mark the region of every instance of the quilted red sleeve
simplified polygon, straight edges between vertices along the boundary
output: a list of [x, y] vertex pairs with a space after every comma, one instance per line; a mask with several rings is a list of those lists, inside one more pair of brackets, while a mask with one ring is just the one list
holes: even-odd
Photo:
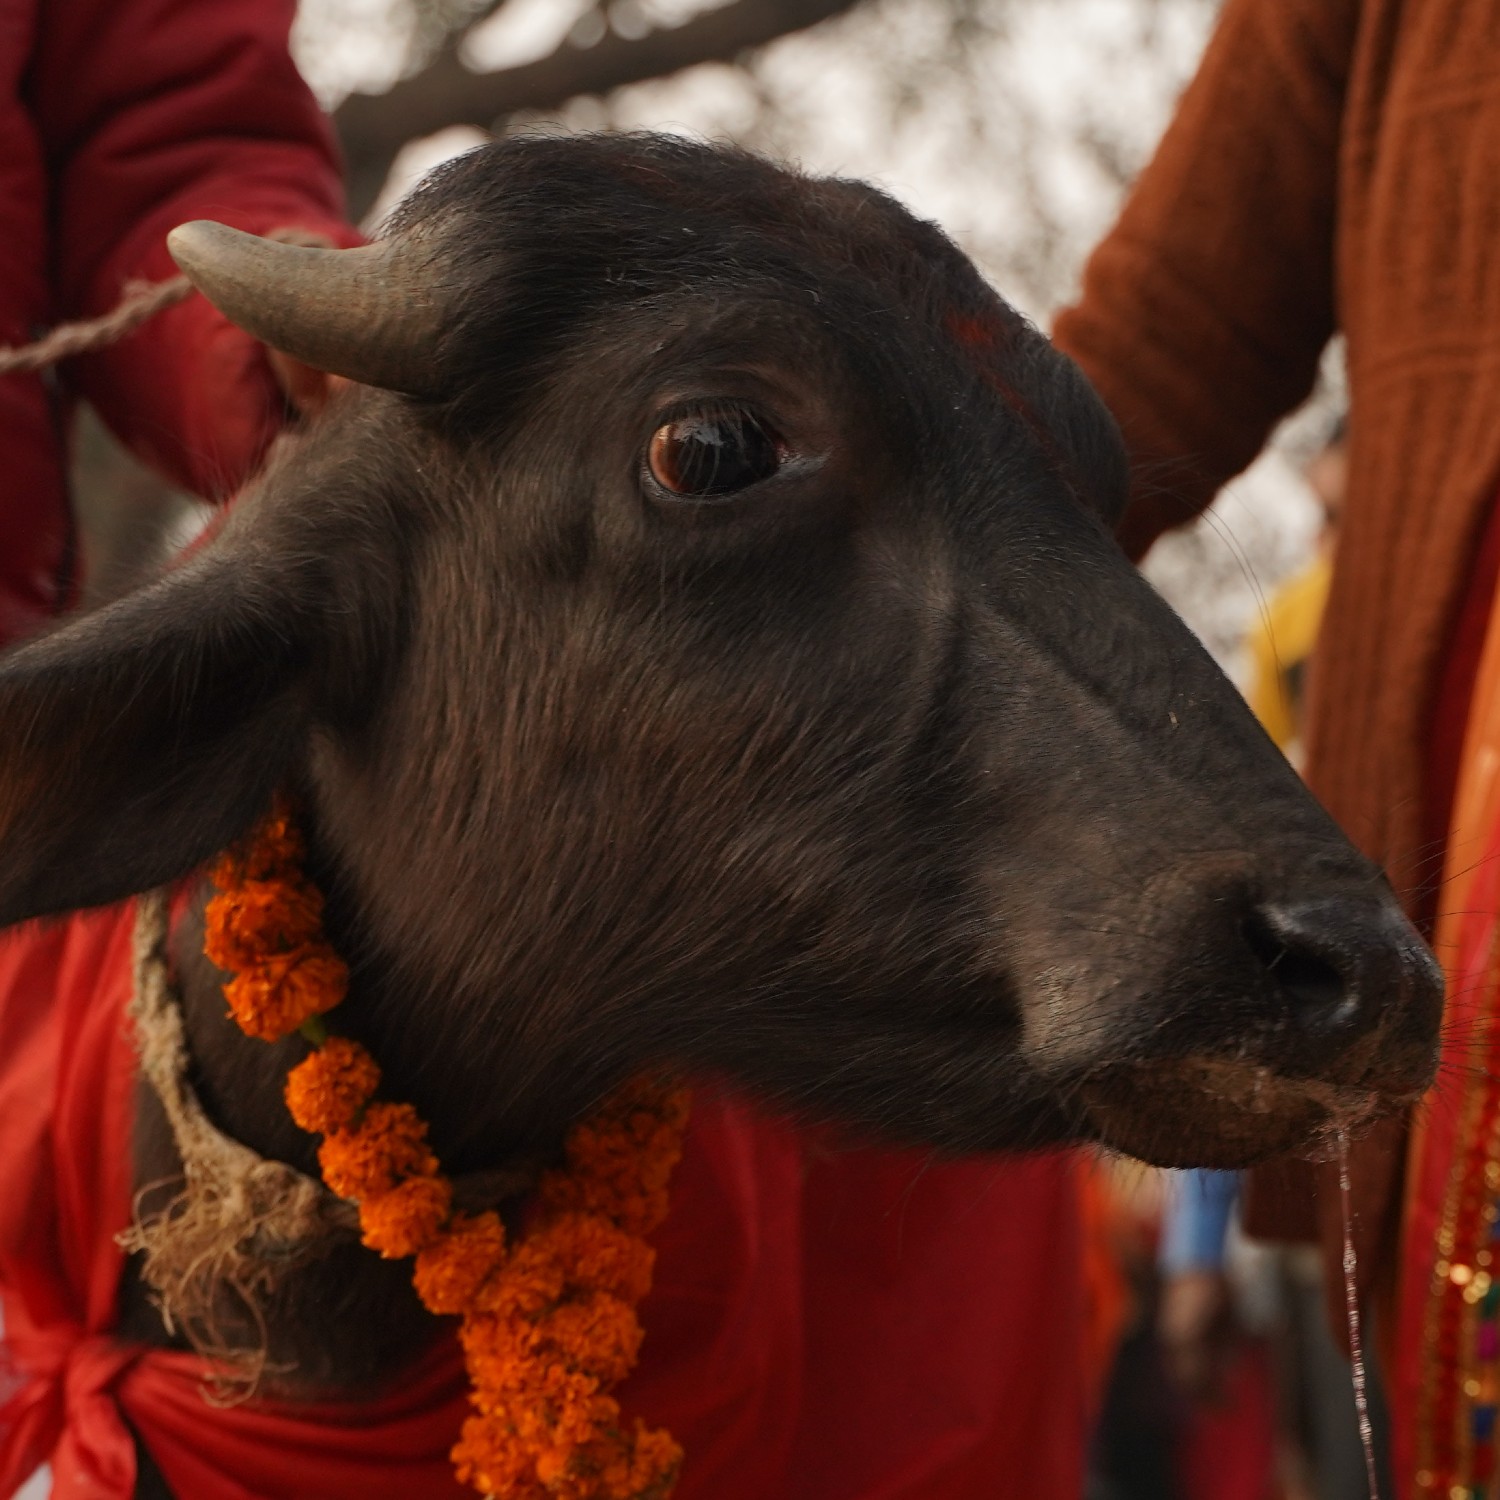
[[[45, 0], [39, 7], [30, 100], [47, 151], [53, 199], [54, 310], [59, 320], [94, 315], [114, 305], [131, 279], [159, 280], [175, 274], [163, 238], [174, 225], [193, 218], [215, 218], [257, 232], [295, 225], [351, 244], [357, 237], [342, 223], [339, 168], [327, 122], [296, 70], [286, 46], [296, 0]], [[195, 295], [107, 352], [78, 361], [69, 378], [134, 452], [178, 484], [209, 497], [229, 493], [252, 470], [283, 417], [283, 402], [261, 348]]]

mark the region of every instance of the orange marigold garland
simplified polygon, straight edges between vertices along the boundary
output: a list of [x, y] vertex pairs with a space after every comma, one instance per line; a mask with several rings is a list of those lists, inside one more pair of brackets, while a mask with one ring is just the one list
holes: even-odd
[[271, 1042], [290, 1035], [343, 1000], [347, 987], [347, 968], [322, 933], [322, 896], [301, 871], [304, 845], [287, 806], [281, 802], [252, 838], [220, 857], [211, 875], [219, 893], [207, 904], [205, 951], [212, 962], [234, 976], [224, 987], [233, 1017], [247, 1034]]
[[207, 913], [206, 953], [233, 978], [224, 987], [233, 1016], [249, 1035], [275, 1041], [300, 1029], [316, 1049], [287, 1075], [286, 1101], [298, 1126], [323, 1136], [318, 1158], [329, 1189], [358, 1203], [363, 1243], [389, 1258], [415, 1257], [414, 1288], [431, 1312], [462, 1317], [459, 1333], [475, 1406], [452, 1453], [459, 1477], [483, 1494], [514, 1500], [664, 1500], [674, 1487], [682, 1452], [668, 1434], [625, 1421], [610, 1391], [633, 1367], [643, 1335], [635, 1308], [649, 1289], [655, 1253], [644, 1239], [666, 1216], [670, 1175], [679, 1157], [687, 1113], [686, 1091], [643, 1080], [629, 1085], [569, 1134], [563, 1167], [544, 1175], [525, 1239], [510, 1246], [499, 1214], [454, 1212], [452, 1187], [427, 1143], [426, 1125], [410, 1105], [376, 1100], [381, 1071], [365, 1048], [346, 1038], [327, 1036], [319, 1018], [345, 998], [348, 971], [323, 934], [321, 895], [303, 872], [304, 847], [290, 808], [280, 800], [259, 829], [217, 861]]

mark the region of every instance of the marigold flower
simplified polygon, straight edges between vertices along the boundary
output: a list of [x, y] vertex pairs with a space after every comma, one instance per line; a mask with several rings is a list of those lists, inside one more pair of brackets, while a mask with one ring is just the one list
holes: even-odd
[[451, 1184], [445, 1177], [435, 1175], [409, 1178], [388, 1192], [361, 1199], [360, 1220], [363, 1244], [389, 1260], [415, 1255], [438, 1236], [451, 1210], [453, 1192]]
[[538, 1477], [547, 1482], [544, 1464], [553, 1476], [565, 1472], [579, 1452], [597, 1436], [598, 1430], [618, 1425], [619, 1405], [610, 1397], [600, 1394], [595, 1379], [545, 1362], [545, 1358], [529, 1361], [530, 1381], [514, 1386], [504, 1410], [520, 1441], [530, 1446], [538, 1463]]
[[335, 1036], [288, 1072], [285, 1090], [286, 1103], [295, 1123], [309, 1133], [328, 1134], [352, 1125], [378, 1088], [381, 1070], [364, 1047], [350, 1039]]
[[649, 1429], [637, 1418], [629, 1447], [630, 1468], [622, 1483], [616, 1481], [615, 1494], [633, 1500], [660, 1500], [670, 1494], [681, 1467], [683, 1451], [667, 1431], [656, 1429]]
[[601, 1438], [601, 1433], [613, 1434], [618, 1428], [620, 1418], [618, 1403], [608, 1397], [596, 1397], [587, 1403], [565, 1433], [550, 1436], [544, 1433], [533, 1439], [537, 1476], [553, 1496], [575, 1496], [582, 1500], [594, 1500], [610, 1491], [601, 1487], [603, 1468], [600, 1455], [612, 1445], [612, 1437]]
[[348, 976], [345, 964], [325, 945], [309, 945], [291, 954], [270, 958], [264, 963], [241, 971], [223, 987], [233, 1017], [247, 1035], [274, 1042], [296, 1031], [304, 1022], [337, 1006], [346, 994]]
[[426, 1143], [427, 1127], [410, 1104], [377, 1102], [370, 1105], [358, 1127], [338, 1131], [326, 1137], [319, 1147], [319, 1159], [325, 1183], [337, 1196], [358, 1201], [388, 1192], [406, 1178], [437, 1175], [438, 1162]]
[[247, 880], [275, 878], [287, 872], [299, 871], [305, 855], [305, 844], [293, 814], [290, 799], [279, 794], [274, 800], [270, 813], [243, 839], [230, 846], [215, 863], [211, 872], [213, 883], [222, 890]]
[[221, 969], [234, 972], [262, 965], [270, 957], [287, 954], [321, 941], [323, 902], [320, 892], [303, 878], [251, 880], [224, 888], [209, 901], [206, 911], [205, 954]]
[[460, 1343], [474, 1390], [475, 1404], [482, 1410], [494, 1410], [505, 1404], [514, 1392], [533, 1386], [538, 1376], [531, 1363], [539, 1341], [534, 1324], [529, 1320], [500, 1313], [478, 1312], [466, 1315], [459, 1331]]
[[678, 1088], [666, 1090], [637, 1079], [610, 1099], [596, 1114], [573, 1129], [566, 1144], [567, 1169], [547, 1174], [539, 1188], [542, 1200], [555, 1210], [576, 1210], [606, 1216], [632, 1235], [648, 1233], [660, 1223], [669, 1208], [669, 1180], [681, 1154], [681, 1138], [688, 1112], [688, 1093]]
[[486, 1495], [504, 1496], [506, 1500], [553, 1500], [535, 1476], [534, 1462], [530, 1453], [518, 1449], [513, 1428], [496, 1418], [474, 1415], [465, 1420], [460, 1438], [450, 1454], [460, 1480]]
[[656, 1251], [638, 1235], [631, 1235], [597, 1214], [566, 1213], [536, 1230], [527, 1242], [535, 1253], [567, 1267], [568, 1282], [582, 1291], [605, 1293], [631, 1304], [640, 1302], [650, 1290]]
[[563, 1296], [567, 1282], [564, 1268], [547, 1242], [531, 1236], [516, 1246], [504, 1270], [485, 1284], [476, 1300], [477, 1310], [505, 1317], [536, 1318]]
[[554, 1308], [537, 1326], [545, 1350], [553, 1350], [567, 1368], [591, 1376], [603, 1386], [615, 1385], [628, 1374], [638, 1356], [643, 1333], [634, 1308], [611, 1296], [593, 1294]]
[[638, 1420], [632, 1433], [621, 1432], [616, 1424], [602, 1426], [599, 1436], [573, 1455], [566, 1471], [559, 1473], [547, 1489], [553, 1500], [663, 1500], [671, 1492], [681, 1465], [681, 1450], [667, 1433], [648, 1430]]
[[483, 1285], [505, 1264], [506, 1234], [499, 1216], [492, 1211], [476, 1216], [456, 1215], [447, 1232], [418, 1253], [413, 1278], [415, 1289], [425, 1308], [436, 1314], [460, 1314], [469, 1310]]

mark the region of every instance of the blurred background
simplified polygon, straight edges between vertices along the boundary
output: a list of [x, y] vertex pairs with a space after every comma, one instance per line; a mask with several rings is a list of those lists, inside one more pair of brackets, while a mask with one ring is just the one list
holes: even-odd
[[[1002, 293], [1044, 328], [1076, 291], [1084, 262], [1165, 126], [1214, 24], [1220, 0], [304, 0], [292, 44], [301, 67], [332, 114], [347, 158], [352, 213], [370, 229], [426, 169], [495, 132], [651, 128], [738, 143], [821, 172], [869, 178], [945, 229], [976, 259]], [[1291, 1252], [1253, 1251], [1224, 1227], [1233, 1187], [1108, 1163], [1096, 1174], [1097, 1237], [1115, 1287], [1120, 1352], [1101, 1418], [1089, 1500], [1358, 1500], [1366, 1493], [1346, 1366], [1321, 1333], [1316, 1264]], [[1315, 398], [1282, 428], [1265, 457], [1223, 493], [1203, 521], [1157, 546], [1145, 569], [1241, 685], [1254, 694], [1272, 608], [1325, 558], [1340, 477], [1324, 463], [1343, 402], [1340, 350], [1332, 347]], [[74, 476], [94, 603], [125, 589], [160, 551], [201, 523], [201, 511], [138, 468], [87, 414], [80, 424]], [[1207, 1261], [1170, 1262], [1164, 1243], [1202, 1231], [1218, 1214]], [[1277, 680], [1272, 698], [1295, 699], [1295, 684]], [[1295, 723], [1277, 732], [1295, 756]]]

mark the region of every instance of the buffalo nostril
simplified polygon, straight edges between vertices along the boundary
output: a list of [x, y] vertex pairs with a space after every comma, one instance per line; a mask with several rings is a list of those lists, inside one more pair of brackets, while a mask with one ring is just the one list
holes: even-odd
[[1268, 906], [1257, 910], [1244, 922], [1244, 940], [1277, 989], [1288, 998], [1293, 1018], [1308, 1030], [1325, 1032], [1343, 1029], [1358, 1019], [1361, 998], [1353, 975], [1347, 972], [1347, 961], [1315, 930], [1294, 912]]
[[1318, 891], [1316, 880], [1309, 879], [1310, 892], [1241, 906], [1237, 926], [1240, 960], [1253, 987], [1254, 1003], [1262, 1019], [1263, 1057], [1286, 1075], [1357, 1087], [1367, 1096], [1408, 1097], [1430, 1084], [1436, 1059], [1436, 1040], [1442, 1001], [1441, 975], [1432, 957], [1391, 896], [1373, 888]]

